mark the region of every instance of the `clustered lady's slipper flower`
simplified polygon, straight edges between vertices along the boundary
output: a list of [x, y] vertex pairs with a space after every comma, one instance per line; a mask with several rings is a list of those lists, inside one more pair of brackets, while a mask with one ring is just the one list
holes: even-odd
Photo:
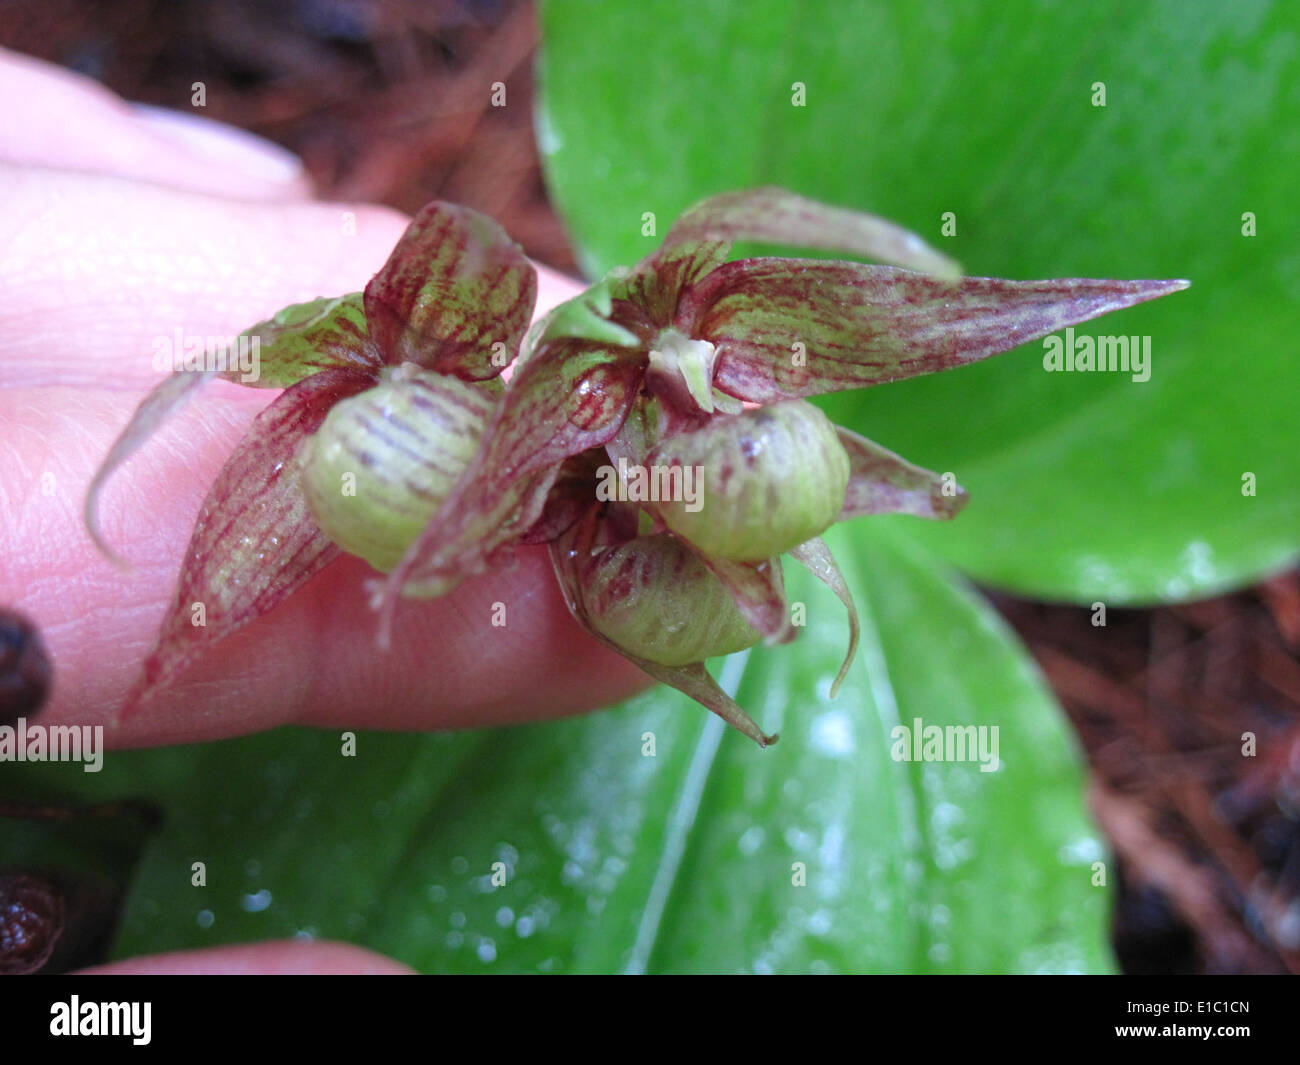
[[[176, 677], [212, 644], [277, 606], [345, 549], [381, 568], [396, 562], [468, 462], [503, 386], [498, 379], [530, 322], [537, 293], [536, 272], [518, 246], [489, 218], [464, 207], [433, 202], [415, 217], [391, 255], [363, 292], [291, 306], [243, 334], [260, 341], [260, 386], [285, 389], [259, 416], [216, 480], [203, 504], [188, 548], [173, 604], [126, 708]], [[96, 531], [96, 502], [107, 477], [137, 449], [171, 411], [211, 375], [246, 384], [235, 369], [227, 372], [175, 371], [144, 400], [87, 490], [85, 523], [103, 552], [113, 555]], [[204, 625], [192, 624], [193, 604], [204, 604]], [[418, 590], [431, 596], [445, 590], [431, 581]]]
[[[494, 394], [496, 366], [483, 360], [490, 339], [514, 353], [533, 302], [529, 266], [500, 232], [471, 212], [436, 204], [425, 209], [364, 295], [310, 314], [293, 307], [275, 322], [292, 337], [294, 366], [313, 369], [267, 410], [250, 436], [276, 441], [271, 454], [251, 458], [242, 447], [212, 491], [192, 542], [174, 612], [146, 672], [146, 685], [162, 684], [192, 658], [200, 640], [220, 636], [276, 604], [324, 564], [333, 544], [363, 556], [389, 575], [375, 586], [383, 639], [396, 596], [437, 594], [510, 558], [516, 544], [546, 542], [571, 612], [588, 631], [657, 678], [686, 692], [763, 745], [773, 741], [715, 684], [703, 666], [709, 657], [792, 637], [779, 558], [788, 552], [830, 587], [850, 611], [850, 648], [836, 686], [852, 661], [858, 622], [850, 593], [820, 535], [836, 521], [883, 512], [948, 519], [965, 503], [965, 492], [829, 420], [804, 398], [958, 367], [1119, 308], [1184, 288], [1183, 281], [1014, 281], [962, 277], [954, 264], [890, 222], [767, 188], [713, 197], [681, 216], [658, 251], [631, 270], [621, 270], [537, 322], [522, 340], [508, 386]], [[763, 241], [882, 259], [896, 265], [770, 257], [726, 261], [735, 240]], [[168, 381], [144, 404], [105, 467], [120, 461], [183, 386]], [[196, 637], [185, 620], [186, 605], [203, 593], [224, 605], [224, 628]], [[335, 492], [335, 481], [354, 468], [365, 468], [372, 484], [352, 497]], [[244, 528], [243, 547], [226, 547], [231, 528]]]

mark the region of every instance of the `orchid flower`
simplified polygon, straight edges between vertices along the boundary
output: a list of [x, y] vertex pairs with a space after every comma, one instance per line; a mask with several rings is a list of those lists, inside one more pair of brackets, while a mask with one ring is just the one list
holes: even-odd
[[[708, 199], [679, 218], [658, 250], [632, 270], [619, 270], [533, 327], [475, 458], [376, 597], [386, 619], [398, 595], [427, 584], [462, 579], [490, 567], [515, 543], [549, 542], [554, 568], [575, 619], [652, 676], [691, 695], [762, 745], [772, 741], [710, 678], [703, 660], [755, 644], [792, 639], [779, 558], [787, 551], [833, 590], [849, 611], [850, 648], [831, 694], [844, 678], [857, 644], [858, 622], [850, 593], [821, 535], [833, 523], [862, 515], [904, 513], [931, 519], [950, 519], [968, 498], [955, 484], [830, 421], [804, 398], [963, 366], [1085, 320], [1184, 288], [1184, 281], [963, 279], [956, 264], [887, 220], [814, 202], [777, 188], [761, 188]], [[678, 500], [601, 500], [598, 479], [602, 465], [702, 472], [704, 502], [695, 512]], [[734, 240], [783, 244], [882, 259], [894, 265], [772, 257], [727, 261]]]
[[[449, 486], [469, 460], [502, 388], [499, 375], [512, 359], [532, 317], [537, 291], [536, 272], [521, 250], [492, 219], [464, 207], [434, 202], [418, 212], [385, 264], [362, 292], [291, 306], [240, 336], [257, 343], [259, 374], [251, 383], [236, 369], [176, 369], [143, 401], [88, 488], [84, 521], [102, 552], [115, 557], [96, 529], [97, 501], [111, 473], [137, 450], [165, 418], [211, 377], [284, 391], [258, 416], [221, 471], [202, 505], [181, 569], [175, 596], [142, 676], [126, 699], [125, 712], [179, 675], [210, 646], [280, 604], [345, 549], [380, 566], [401, 559], [404, 549], [437, 509], [439, 484]], [[395, 476], [413, 482], [397, 516], [376, 501]], [[366, 506], [381, 508], [386, 522], [366, 521]], [[401, 542], [402, 521], [411, 529]], [[443, 590], [430, 584], [425, 595]]]
[[[267, 338], [268, 384], [288, 388], [263, 414], [214, 485], [195, 528], [174, 604], [136, 695], [168, 682], [209, 644], [276, 606], [343, 549], [389, 574], [373, 583], [383, 644], [396, 597], [442, 595], [463, 580], [509, 561], [516, 545], [546, 543], [570, 611], [589, 632], [657, 678], [687, 693], [761, 744], [773, 742], [706, 673], [706, 658], [792, 637], [780, 559], [787, 552], [829, 586], [849, 611], [849, 649], [832, 694], [852, 662], [859, 627], [852, 597], [821, 535], [835, 522], [884, 512], [950, 519], [967, 499], [953, 479], [923, 469], [831, 421], [805, 398], [963, 366], [1091, 318], [1183, 288], [1183, 281], [1013, 281], [962, 277], [956, 264], [888, 221], [765, 188], [714, 197], [682, 215], [658, 250], [633, 269], [619, 270], [524, 331], [537, 290], [530, 265], [493, 223], [465, 209], [437, 203], [422, 211], [365, 293], [288, 309], [249, 333]], [[147, 398], [90, 488], [87, 521], [106, 477], [197, 383], [199, 375], [174, 375]], [[852, 261], [766, 257], [727, 261], [738, 239], [884, 259], [888, 267]], [[627, 471], [658, 470], [677, 492], [635, 491]], [[189, 623], [193, 602], [209, 604], [206, 628]], [[697, 474], [700, 493], [693, 503], [679, 490]], [[497, 375], [518, 351], [505, 389]]]

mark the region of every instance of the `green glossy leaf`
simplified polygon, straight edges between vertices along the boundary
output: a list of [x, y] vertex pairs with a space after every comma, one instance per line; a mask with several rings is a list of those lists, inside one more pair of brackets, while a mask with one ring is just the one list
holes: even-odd
[[[444, 736], [358, 734], [355, 757], [343, 757], [338, 733], [293, 730], [166, 752], [110, 753], [98, 776], [67, 765], [7, 767], [29, 792], [52, 785], [102, 797], [144, 793], [164, 806], [167, 821], [145, 855], [116, 950], [120, 955], [294, 935], [338, 938], [367, 945], [428, 971], [1105, 971], [1113, 967], [1104, 941], [1110, 890], [1090, 886], [1103, 849], [1084, 812], [1077, 754], [1040, 678], [991, 609], [956, 585], [917, 548], [888, 534], [874, 518], [838, 527], [828, 539], [862, 608], [863, 647], [835, 702], [827, 696], [847, 634], [841, 603], [799, 566], [788, 566], [791, 600], [807, 604], [808, 627], [794, 643], [727, 659], [720, 680], [781, 742], [766, 752], [675, 692], [661, 687], [610, 713], [532, 727]], [[892, 727], [919, 717], [929, 724], [998, 726], [1000, 769], [987, 773], [971, 762], [902, 762], [891, 759]], [[190, 886], [195, 861], [206, 863], [207, 886]]]
[[[1293, 309], [1300, 294], [1300, 256], [1295, 249], [1294, 186], [1300, 164], [1300, 10], [1266, 0], [1070, 4], [811, 0], [600, 5], [554, 0], [545, 6], [539, 136], [553, 193], [592, 276], [651, 253], [677, 215], [702, 197], [730, 189], [776, 184], [827, 202], [870, 211], [912, 229], [974, 275], [1013, 278], [1191, 278], [1190, 291], [1077, 328], [1076, 335], [1151, 337], [1151, 376], [1144, 384], [1123, 373], [1045, 373], [1041, 341], [976, 366], [821, 401], [840, 421], [919, 465], [954, 473], [973, 498], [958, 522], [905, 528], [981, 579], [1045, 596], [1136, 602], [1201, 595], [1248, 580], [1293, 559], [1300, 548], [1300, 420], [1295, 415]], [[1243, 475], [1254, 474], [1255, 495], [1243, 495]], [[1244, 236], [1249, 211], [1257, 236]], [[957, 232], [942, 232], [949, 211]]]

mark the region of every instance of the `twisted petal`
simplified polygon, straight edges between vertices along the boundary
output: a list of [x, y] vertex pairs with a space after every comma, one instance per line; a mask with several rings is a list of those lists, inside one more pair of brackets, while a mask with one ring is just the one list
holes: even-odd
[[790, 554], [835, 593], [847, 609], [850, 628], [850, 640], [845, 659], [831, 687], [830, 694], [832, 698], [836, 695], [854, 659], [859, 642], [860, 628], [859, 617], [850, 590], [829, 549], [821, 538], [815, 538], [793, 549]]
[[140, 403], [127, 426], [115, 441], [89, 484], [83, 506], [83, 520], [89, 535], [99, 550], [115, 564], [127, 566], [127, 562], [114, 552], [103, 538], [98, 527], [98, 501], [103, 488], [113, 473], [153, 435], [168, 416], [183, 405], [215, 373], [176, 371], [164, 378]]
[[945, 520], [954, 517], [970, 499], [968, 493], [953, 481], [947, 481], [940, 475], [910, 463], [875, 443], [837, 425], [837, 435], [850, 460], [850, 475], [844, 506], [837, 520], [841, 521], [863, 515], [905, 513], [924, 518]]
[[374, 385], [371, 376], [335, 368], [307, 378], [282, 393], [258, 418], [216, 479], [202, 507], [183, 562], [174, 601], [162, 626], [156, 648], [145, 662], [143, 675], [128, 697], [124, 716], [149, 694], [168, 683], [218, 641], [274, 608], [340, 553], [322, 533], [310, 513], [298, 483], [297, 451], [302, 441], [320, 425], [332, 404]]
[[411, 361], [426, 369], [453, 374], [465, 380], [483, 380], [497, 375], [513, 359], [530, 321], [537, 292], [536, 272], [522, 251], [492, 219], [468, 208], [434, 201], [416, 215], [390, 257], [364, 290], [364, 305], [368, 328], [387, 364]]
[[1183, 280], [1122, 281], [1082, 279], [1022, 281], [977, 278], [949, 281], [889, 267], [764, 257], [722, 265], [687, 293], [678, 309], [677, 329], [717, 345], [716, 387], [742, 400], [762, 403], [872, 385], [961, 366], [1010, 349], [1074, 324], [1188, 287]]

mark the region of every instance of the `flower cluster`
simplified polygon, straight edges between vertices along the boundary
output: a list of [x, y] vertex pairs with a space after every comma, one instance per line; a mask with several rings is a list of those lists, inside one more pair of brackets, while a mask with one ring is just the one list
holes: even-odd
[[[583, 627], [656, 678], [686, 692], [763, 745], [773, 741], [714, 683], [703, 664], [710, 657], [792, 637], [780, 559], [787, 552], [832, 589], [850, 613], [850, 647], [837, 686], [852, 659], [858, 628], [852, 597], [820, 535], [835, 522], [884, 512], [950, 519], [967, 499], [958, 487], [829, 420], [806, 398], [958, 367], [1120, 308], [1183, 288], [1185, 281], [1019, 280], [968, 278], [916, 237], [881, 219], [764, 188], [716, 196], [682, 215], [657, 251], [633, 269], [619, 270], [528, 328], [536, 292], [535, 274], [523, 254], [492, 221], [462, 207], [434, 202], [422, 210], [365, 292], [289, 308], [246, 334], [262, 337], [263, 384], [286, 389], [261, 415], [218, 478], [196, 524], [171, 612], [130, 703], [172, 680], [212, 643], [276, 606], [344, 549], [385, 573], [373, 586], [382, 641], [397, 597], [443, 595], [461, 581], [509, 561], [517, 545], [546, 543], [569, 608]], [[177, 373], [148, 396], [110, 454], [87, 496], [87, 520], [93, 535], [95, 501], [108, 475], [206, 375]], [[607, 491], [610, 469], [660, 470], [669, 486], [697, 473], [699, 496]], [[817, 249], [890, 263], [772, 257], [728, 261], [733, 243], [741, 240]], [[189, 604], [209, 603], [206, 628], [189, 625]]]

